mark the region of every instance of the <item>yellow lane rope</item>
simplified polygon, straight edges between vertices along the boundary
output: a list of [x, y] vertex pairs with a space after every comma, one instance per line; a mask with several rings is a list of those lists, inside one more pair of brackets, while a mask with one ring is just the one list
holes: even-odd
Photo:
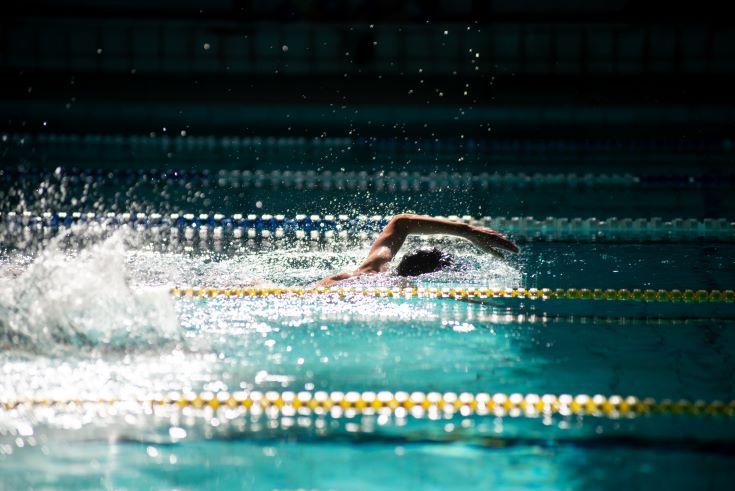
[[298, 287], [268, 288], [177, 288], [170, 289], [171, 294], [178, 297], [248, 297], [330, 295], [341, 297], [354, 296], [413, 298], [452, 298], [456, 299], [517, 298], [536, 300], [558, 299], [563, 300], [597, 300], [620, 301], [688, 303], [733, 303], [735, 299], [735, 291], [729, 290], [629, 289], [604, 289], [568, 288], [564, 289], [530, 288], [493, 289], [468, 287], [446, 288], [404, 288], [400, 289], [380, 288], [302, 288]]
[[398, 416], [430, 417], [439, 413], [449, 416], [456, 414], [463, 416], [506, 416], [583, 415], [616, 418], [656, 414], [735, 417], [735, 402], [674, 400], [600, 395], [555, 395], [486, 393], [392, 392], [327, 392], [253, 391], [230, 393], [226, 392], [174, 393], [164, 396], [130, 401], [110, 399], [90, 400], [59, 400], [37, 399], [2, 401], [0, 407], [7, 411], [18, 408], [59, 407], [78, 407], [88, 405], [102, 405], [135, 404], [149, 406], [163, 406], [172, 408], [217, 409], [221, 408], [242, 409], [252, 414], [281, 415], [326, 415], [334, 417], [348, 417], [356, 415], [386, 414]]

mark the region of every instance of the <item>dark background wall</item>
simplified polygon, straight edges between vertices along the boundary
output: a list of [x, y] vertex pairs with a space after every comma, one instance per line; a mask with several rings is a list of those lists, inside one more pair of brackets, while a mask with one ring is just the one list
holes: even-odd
[[482, 141], [613, 141], [619, 145], [711, 153], [729, 152], [732, 146], [735, 75], [735, 29], [731, 7], [723, 8], [712, 2], [673, 3], [660, 1], [470, 1], [245, 1], [36, 0], [11, 7], [0, 23], [0, 74], [5, 82], [0, 98], [0, 130], [14, 134], [41, 135], [46, 133], [207, 135], [372, 138], [424, 141], [440, 138]]

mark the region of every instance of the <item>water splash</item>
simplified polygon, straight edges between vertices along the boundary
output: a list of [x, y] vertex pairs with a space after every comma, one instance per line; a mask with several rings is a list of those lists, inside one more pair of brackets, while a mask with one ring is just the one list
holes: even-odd
[[[121, 229], [104, 239], [105, 233], [89, 237], [90, 244], [79, 249], [67, 247], [64, 237], [54, 239], [33, 259], [29, 259], [28, 251], [14, 251], [0, 270], [0, 340], [11, 347], [20, 347], [43, 352], [61, 345], [104, 347], [124, 350], [178, 340], [180, 330], [173, 304], [167, 293], [168, 286], [178, 285], [221, 287], [277, 285], [305, 285], [341, 271], [353, 271], [367, 255], [369, 244], [356, 247], [336, 247], [294, 244], [273, 248], [246, 247], [226, 254], [204, 251], [199, 253], [158, 251], [131, 230]], [[438, 239], [435, 243], [458, 257], [455, 266], [448, 270], [409, 279], [400, 278], [391, 272], [377, 275], [368, 275], [348, 280], [345, 285], [403, 287], [410, 286], [443, 287], [468, 284], [485, 287], [519, 287], [521, 276], [517, 266], [476, 252], [468, 242]], [[405, 246], [407, 251], [422, 245], [412, 237]]]
[[64, 346], [82, 346], [126, 351], [146, 346], [179, 341], [180, 335], [174, 306], [165, 288], [136, 288], [131, 284], [127, 268], [124, 232], [120, 232], [107, 239], [75, 252], [63, 251], [58, 241], [52, 241], [19, 275], [10, 268], [3, 268], [4, 277], [0, 279], [0, 341], [8, 347], [50, 354]]
[[[284, 241], [276, 247], [248, 245], [222, 253], [206, 250], [187, 252], [160, 251], [150, 247], [132, 248], [128, 254], [128, 267], [135, 282], [144, 285], [166, 285], [227, 288], [234, 287], [285, 286], [306, 286], [336, 273], [354, 271], [368, 255], [371, 244], [367, 242], [352, 245], [304, 243]], [[341, 284], [345, 286], [388, 287], [408, 287], [412, 286], [445, 287], [473, 285], [478, 287], [509, 288], [521, 286], [521, 275], [517, 258], [506, 261], [478, 252], [471, 244], [459, 239], [437, 239], [427, 242], [455, 255], [456, 264], [449, 269], [412, 278], [402, 278], [395, 274], [395, 265], [399, 263], [402, 256], [426, 244], [411, 236], [398, 257], [392, 261], [387, 272], [348, 279]]]

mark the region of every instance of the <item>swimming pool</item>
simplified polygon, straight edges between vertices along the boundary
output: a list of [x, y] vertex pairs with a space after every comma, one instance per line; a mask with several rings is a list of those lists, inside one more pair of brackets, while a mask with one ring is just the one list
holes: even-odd
[[[210, 486], [256, 488], [571, 488], [620, 486], [720, 487], [729, 482], [735, 427], [733, 423], [733, 300], [735, 240], [727, 202], [728, 185], [687, 179], [655, 179], [627, 169], [604, 176], [553, 172], [536, 175], [510, 168], [497, 175], [470, 169], [458, 175], [381, 175], [289, 174], [264, 168], [262, 177], [214, 168], [196, 173], [86, 172], [51, 167], [5, 171], [2, 225], [1, 356], [0, 467], [4, 487], [149, 488]], [[406, 210], [475, 219], [513, 235], [523, 248], [520, 255], [503, 261], [477, 254], [468, 244], [442, 239], [413, 239], [412, 245], [436, 244], [457, 254], [455, 268], [402, 283], [389, 275], [355, 280], [330, 293], [298, 289], [331, 272], [356, 265], [389, 214]], [[124, 182], [133, 190], [123, 197], [114, 193]]]

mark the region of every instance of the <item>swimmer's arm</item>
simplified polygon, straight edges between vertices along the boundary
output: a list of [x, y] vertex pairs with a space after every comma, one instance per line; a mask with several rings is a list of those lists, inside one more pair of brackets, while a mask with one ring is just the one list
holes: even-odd
[[324, 279], [318, 282], [317, 286], [330, 286], [342, 280], [355, 276], [378, 273], [384, 271], [389, 263], [397, 254], [404, 243], [408, 235], [413, 234], [436, 235], [452, 235], [467, 239], [484, 251], [502, 257], [496, 249], [501, 249], [513, 252], [518, 252], [517, 246], [503, 235], [495, 231], [445, 219], [421, 215], [407, 214], [394, 215], [373, 244], [365, 260], [353, 273], [341, 273]]
[[414, 215], [401, 214], [403, 215], [397, 215], [392, 218], [372, 245], [367, 257], [356, 270], [351, 273], [344, 272], [323, 279], [316, 283], [316, 286], [328, 287], [348, 278], [365, 274], [374, 274], [385, 270], [388, 264], [395, 256], [404, 242], [410, 230], [409, 222]]
[[345, 272], [341, 272], [343, 273], [336, 274], [323, 279], [315, 283], [315, 286], [322, 287], [330, 287], [338, 283], [343, 280], [347, 279], [353, 276], [355, 274]]
[[383, 271], [388, 263], [396, 256], [408, 235], [413, 234], [435, 235], [439, 234], [457, 236], [468, 240], [482, 250], [502, 257], [496, 249], [518, 252], [518, 247], [511, 241], [501, 234], [495, 231], [445, 219], [421, 215], [407, 214], [400, 214], [393, 217], [373, 244], [367, 258], [355, 273], [369, 273]]

